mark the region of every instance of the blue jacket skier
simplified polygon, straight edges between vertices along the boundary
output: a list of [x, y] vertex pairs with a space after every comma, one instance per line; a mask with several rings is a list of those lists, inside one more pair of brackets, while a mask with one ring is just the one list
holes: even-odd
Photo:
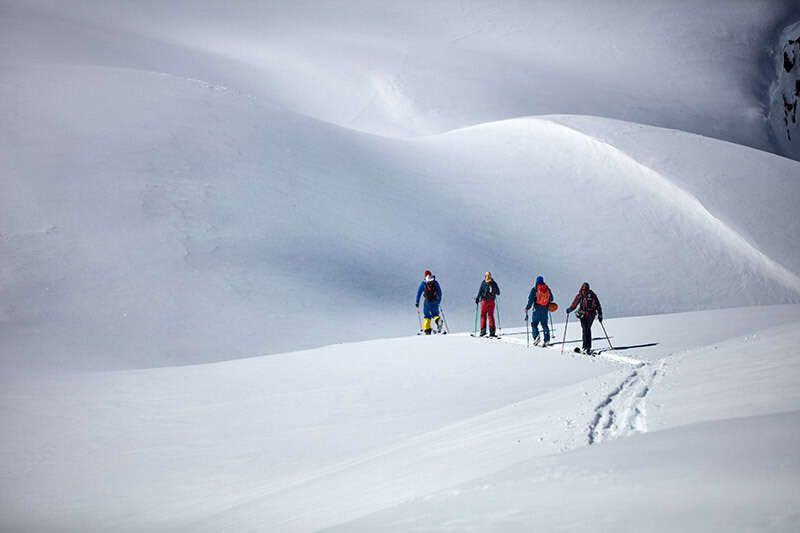
[[[525, 309], [527, 318], [528, 310], [533, 309], [531, 320], [532, 330], [535, 345], [547, 346], [550, 340], [550, 331], [548, 318], [550, 305], [554, 300], [553, 293], [545, 283], [543, 278], [540, 274], [536, 279], [534, 286], [530, 292], [527, 305]], [[539, 335], [539, 324], [541, 324], [543, 332], [543, 339]]]
[[424, 278], [420, 284], [416, 296], [416, 307], [419, 307], [420, 298], [424, 295], [423, 313], [424, 319], [422, 324], [422, 328], [425, 334], [429, 336], [432, 332], [431, 323], [432, 319], [437, 327], [437, 333], [442, 333], [442, 321], [440, 315], [440, 307], [442, 296], [442, 291], [439, 283], [429, 270], [424, 271]]

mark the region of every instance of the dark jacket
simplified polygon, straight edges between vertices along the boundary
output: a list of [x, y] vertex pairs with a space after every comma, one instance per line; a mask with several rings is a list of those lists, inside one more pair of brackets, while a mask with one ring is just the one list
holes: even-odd
[[597, 296], [588, 286], [588, 284], [584, 284], [578, 294], [576, 295], [567, 311], [568, 314], [578, 307], [576, 315], [580, 318], [586, 317], [593, 319], [596, 315], [602, 322], [603, 316], [602, 306]]
[[493, 278], [490, 282], [482, 281], [476, 298], [476, 303], [482, 300], [495, 300], [498, 295], [500, 295], [500, 290], [498, 285]]

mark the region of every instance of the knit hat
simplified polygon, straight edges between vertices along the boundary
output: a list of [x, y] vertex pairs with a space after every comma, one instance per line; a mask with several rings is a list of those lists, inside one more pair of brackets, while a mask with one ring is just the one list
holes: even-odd
[[542, 276], [541, 275], [537, 277], [536, 280], [535, 284], [538, 285], [544, 283], [544, 280]]

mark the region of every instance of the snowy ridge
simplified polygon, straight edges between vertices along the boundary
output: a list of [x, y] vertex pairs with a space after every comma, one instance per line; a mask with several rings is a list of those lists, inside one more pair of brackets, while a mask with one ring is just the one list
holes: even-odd
[[[613, 302], [614, 314], [639, 314], [700, 307], [798, 301], [797, 276], [758, 250], [779, 249], [792, 265], [800, 264], [800, 256], [779, 243], [800, 237], [793, 211], [781, 209], [760, 223], [741, 222], [753, 231], [747, 241], [713, 215], [669, 179], [610, 147], [556, 123], [579, 118], [516, 119], [408, 141], [386, 139], [329, 126], [203, 82], [127, 69], [63, 67], [18, 69], [16, 77], [0, 89], [15, 108], [5, 116], [16, 131], [14, 164], [3, 179], [15, 197], [28, 200], [7, 206], [0, 246], [13, 259], [0, 281], [3, 328], [18, 334], [0, 338], [7, 364], [83, 368], [121, 368], [210, 361], [259, 353], [272, 353], [364, 338], [402, 335], [415, 320], [409, 305], [418, 276], [420, 244], [434, 212], [438, 231], [447, 237], [428, 251], [427, 263], [443, 280], [450, 327], [465, 330], [473, 322], [468, 302], [474, 297], [475, 275], [491, 265], [504, 290], [503, 306], [523, 306], [533, 268], [546, 276], [561, 302], [570, 296], [589, 271], [604, 300]], [[754, 188], [760, 180], [776, 179], [776, 196], [789, 203], [800, 194], [800, 182], [779, 178], [800, 164], [760, 152], [761, 175], [726, 166], [725, 174]], [[575, 212], [576, 197], [594, 197], [597, 223], [590, 234]], [[633, 134], [647, 136], [651, 145], [668, 146], [683, 134], [641, 126]], [[736, 205], [748, 202], [746, 193], [729, 192], [725, 220], [737, 219]], [[650, 278], [667, 264], [661, 282], [688, 287], [682, 292], [665, 292]], [[705, 156], [723, 161], [731, 147], [718, 142], [705, 148]], [[550, 221], [548, 231], [526, 240], [534, 216]], [[73, 338], [70, 333], [89, 323], [98, 334], [94, 339]], [[631, 124], [596, 119], [608, 130], [627, 132]], [[318, 310], [315, 335], [305, 335], [309, 318]], [[701, 193], [712, 196], [716, 182], [698, 184]], [[364, 330], [352, 328], [353, 316], [363, 317]], [[623, 252], [609, 259], [608, 242]], [[69, 109], [60, 105], [63, 97], [74, 103]], [[33, 286], [48, 287], [46, 291], [25, 292]], [[129, 129], [144, 133], [131, 139]]]
[[728, 244], [730, 250], [735, 250], [762, 272], [795, 293], [800, 295], [800, 276], [786, 268], [765, 254], [741, 235], [716, 217], [693, 195], [682, 188], [665, 176], [648, 167], [614, 146], [560, 122], [553, 122], [601, 146], [642, 169], [644, 174], [643, 184], [654, 193], [664, 197], [665, 201], [679, 208], [681, 213], [690, 215], [700, 224], [704, 226], [710, 234]]

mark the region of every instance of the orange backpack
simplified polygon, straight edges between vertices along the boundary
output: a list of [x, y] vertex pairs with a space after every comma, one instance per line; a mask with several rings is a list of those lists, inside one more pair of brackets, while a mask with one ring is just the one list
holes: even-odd
[[536, 286], [536, 296], [535, 301], [536, 305], [544, 306], [548, 306], [550, 302], [550, 293], [549, 289], [547, 285], [543, 283]]

